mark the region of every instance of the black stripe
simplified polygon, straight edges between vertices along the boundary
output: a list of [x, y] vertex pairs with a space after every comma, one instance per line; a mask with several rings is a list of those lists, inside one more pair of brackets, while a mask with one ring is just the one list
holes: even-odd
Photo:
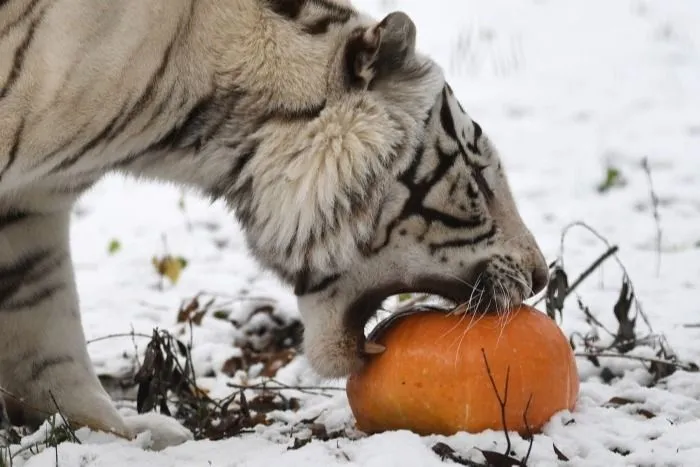
[[[238, 156], [230, 170], [210, 188], [206, 192], [215, 200], [220, 199], [228, 194], [230, 194], [232, 198], [241, 194], [240, 189], [233, 192], [234, 194], [230, 193], [232, 189], [238, 182], [245, 167], [256, 154], [258, 146], [258, 142], [253, 142], [248, 149]], [[241, 144], [226, 144], [232, 149], [237, 149]]]
[[442, 127], [445, 131], [452, 139], [459, 140], [457, 134], [455, 125], [452, 113], [449, 106], [447, 89], [443, 87], [443, 100], [440, 112], [440, 119]]
[[294, 230], [292, 237], [287, 245], [285, 249], [285, 255], [287, 259], [290, 259], [293, 253], [297, 243], [298, 231], [299, 230], [298, 225], [299, 221], [297, 217], [297, 221], [296, 223], [297, 227]]
[[144, 130], [151, 129], [158, 126], [156, 122], [159, 117], [162, 118], [168, 105], [174, 102], [175, 100], [174, 96], [176, 91], [176, 86], [175, 82], [171, 83], [169, 89], [161, 95], [166, 96], [160, 100], [154, 108], [149, 119], [143, 126], [140, 130], [142, 133]]
[[39, 379], [44, 372], [53, 367], [65, 364], [73, 363], [75, 361], [73, 357], [68, 355], [64, 355], [62, 356], [53, 356], [40, 359], [33, 361], [31, 366], [30, 381], [35, 381]]
[[332, 12], [337, 15], [347, 15], [351, 16], [356, 15], [356, 11], [350, 8], [331, 2], [327, 0], [309, 0], [314, 4], [322, 7]]
[[294, 292], [295, 296], [300, 296], [304, 294], [305, 290], [309, 287], [310, 275], [309, 271], [307, 267], [303, 268], [296, 276], [294, 280]]
[[474, 129], [474, 133], [473, 142], [467, 144], [467, 148], [471, 151], [478, 155], [482, 154], [480, 149], [478, 146], [478, 142], [481, 137], [483, 133], [481, 126], [475, 121], [471, 120]]
[[23, 132], [25, 123], [24, 117], [22, 117], [18, 126], [14, 133], [13, 138], [13, 142], [8, 155], [8, 161], [6, 165], [0, 170], [0, 181], [14, 163], [18, 152], [21, 140], [21, 136]]
[[[424, 202], [427, 197], [435, 185], [440, 182], [454, 165], [457, 154], [450, 154], [445, 152], [436, 144], [434, 148], [438, 156], [438, 165], [424, 180], [414, 181], [415, 173], [401, 177], [404, 184], [409, 187], [410, 193], [403, 210], [402, 215], [404, 219], [414, 215], [418, 215], [425, 219], [428, 223], [439, 222], [448, 227], [457, 229], [466, 228], [474, 228], [483, 224], [484, 219], [479, 216], [477, 217], [459, 218], [425, 206]], [[417, 172], [417, 166], [412, 169]]]
[[44, 287], [39, 290], [34, 292], [27, 297], [20, 299], [11, 300], [2, 305], [5, 311], [13, 311], [35, 307], [44, 301], [50, 299], [58, 293], [66, 289], [66, 284], [62, 282], [56, 284], [52, 284]]
[[[331, 24], [344, 24], [357, 13], [353, 10], [324, 0], [310, 0], [313, 4], [330, 13], [330, 14], [322, 18], [315, 20], [312, 24], [304, 25], [302, 31], [311, 35], [318, 35], [326, 33]], [[267, 7], [281, 16], [290, 20], [298, 20], [305, 5], [309, 0], [266, 0]]]
[[[387, 225], [383, 243], [371, 251], [377, 253], [387, 246], [390, 242], [393, 232], [402, 221], [412, 216], [418, 216], [425, 220], [428, 229], [433, 222], [438, 222], [452, 229], [474, 229], [484, 225], [486, 219], [482, 216], [459, 217], [425, 206], [425, 200], [436, 184], [440, 182], [453, 167], [461, 152], [449, 153], [443, 150], [437, 142], [433, 147], [438, 159], [436, 167], [422, 179], [418, 179], [418, 171], [426, 154], [425, 146], [421, 143], [417, 148], [410, 166], [399, 176], [398, 181], [407, 187], [409, 194], [399, 215]], [[441, 112], [441, 122], [446, 131], [455, 130], [451, 115], [446, 107], [446, 103], [444, 100]], [[430, 246], [431, 250], [436, 251], [439, 247]], [[461, 239], [454, 242], [462, 242]], [[445, 99], [446, 94], [442, 94]]]
[[32, 21], [24, 38], [15, 51], [11, 70], [6, 82], [0, 92], [0, 100], [7, 96], [20, 75], [23, 67], [26, 56], [26, 53], [30, 46], [34, 36], [37, 27], [42, 17], [41, 15]]
[[36, 269], [24, 277], [24, 284], [28, 285], [33, 282], [40, 282], [43, 278], [47, 277], [61, 267], [68, 256], [60, 250], [56, 249], [46, 260], [42, 262], [41, 267]]
[[307, 0], [267, 0], [266, 3], [269, 9], [283, 17], [290, 19], [296, 19], [299, 15], [303, 7]]
[[[102, 142], [110, 142], [120, 134], [130, 122], [152, 102], [156, 94], [159, 83], [167, 70], [171, 60], [175, 41], [179, 35], [179, 31], [169, 44], [163, 54], [161, 62], [150, 79], [143, 93], [139, 98], [134, 105], [129, 106], [128, 103], [124, 103], [119, 111], [105, 127], [92, 139], [84, 146], [72, 156], [63, 160], [59, 165], [52, 169], [50, 173], [55, 173], [68, 168], [74, 165], [84, 156]], [[115, 168], [123, 166], [139, 157], [136, 155], [130, 155], [128, 159], [116, 162]], [[161, 103], [158, 108], [161, 109], [166, 103]], [[158, 115], [154, 113], [154, 117]]]
[[254, 145], [249, 149], [242, 154], [238, 156], [233, 166], [227, 175], [227, 178], [224, 182], [231, 185], [237, 181], [246, 165], [250, 162], [257, 152], [258, 147], [258, 143], [254, 143]]
[[[125, 128], [131, 122], [153, 101], [159, 84], [165, 73], [170, 63], [174, 45], [174, 38], [168, 46], [163, 54], [161, 62], [150, 79], [144, 91], [125, 116], [119, 115], [116, 120], [121, 120], [118, 126], [111, 129], [107, 137], [110, 141], [117, 137]], [[160, 114], [157, 111], [155, 115]]]
[[87, 124], [83, 124], [81, 128], [70, 137], [65, 139], [65, 141], [57, 148], [56, 148], [48, 154], [45, 155], [40, 158], [39, 162], [32, 166], [32, 169], [35, 169], [65, 150], [69, 146], [86, 130]]
[[289, 122], [312, 120], [319, 117], [322, 111], [326, 108], [327, 104], [325, 98], [321, 103], [298, 109], [292, 109], [280, 108], [270, 111], [261, 117], [259, 123], [264, 123], [273, 120], [280, 120], [284, 122]]
[[303, 26], [303, 32], [312, 35], [319, 35], [324, 34], [328, 32], [329, 25], [331, 24], [332, 18], [327, 17], [316, 21], [311, 24]]
[[130, 165], [143, 156], [143, 153], [136, 153], [134, 154], [129, 154], [128, 156], [110, 164], [106, 167], [102, 168], [96, 175], [102, 176], [105, 173], [110, 172], [114, 170], [126, 170]]
[[316, 283], [311, 283], [308, 272], [301, 272], [297, 278], [294, 290], [294, 294], [297, 296], [301, 296], [321, 292], [329, 287], [340, 279], [340, 274], [334, 274], [324, 277]]
[[497, 228], [494, 224], [489, 231], [483, 234], [474, 237], [457, 239], [438, 243], [431, 243], [429, 246], [432, 255], [434, 254], [439, 250], [447, 248], [455, 248], [467, 246], [472, 246], [488, 240], [495, 236], [497, 232]]
[[27, 276], [31, 275], [32, 273], [40, 264], [48, 259], [52, 253], [50, 250], [42, 250], [30, 254], [8, 265], [0, 266], [0, 311], [5, 310], [4, 303], [15, 295]]
[[214, 96], [210, 94], [199, 99], [193, 107], [191, 107], [182, 122], [175, 126], [161, 138], [149, 146], [143, 153], [161, 150], [178, 149], [183, 149], [188, 146], [196, 146], [201, 144], [197, 136], [201, 133], [207, 122], [206, 117], [211, 107], [215, 105], [215, 101]]
[[14, 211], [4, 214], [0, 214], [0, 231], [1, 231], [25, 220], [31, 216], [31, 213], [23, 211]]
[[229, 194], [228, 198], [232, 201], [237, 218], [244, 228], [248, 227], [252, 221], [254, 216], [252, 195], [253, 187], [253, 181], [252, 177], [247, 177]]
[[[61, 267], [66, 257], [62, 252], [55, 250], [42, 250], [30, 254], [18, 260], [12, 264], [0, 267], [0, 311], [10, 311], [21, 308], [22, 302], [12, 301], [11, 299], [15, 296], [22, 286], [29, 286], [35, 283], [40, 282], [51, 274], [57, 269]], [[37, 294], [42, 295], [41, 290]], [[48, 294], [52, 295], [55, 291]], [[45, 291], [44, 294], [49, 293]]]
[[480, 192], [483, 193], [487, 201], [494, 199], [495, 195], [494, 191], [490, 187], [483, 174], [483, 170], [487, 167], [479, 168], [481, 167], [473, 167], [472, 170], [474, 179], [477, 185]]
[[119, 120], [121, 114], [124, 112], [126, 105], [123, 105], [120, 111], [98, 134], [89, 141], [73, 155], [62, 160], [58, 165], [51, 169], [49, 173], [53, 174], [69, 168], [76, 164], [80, 159], [99, 144], [104, 141], [107, 135], [111, 133], [113, 129]]
[[329, 28], [331, 24], [336, 24], [341, 25], [347, 23], [351, 19], [352, 15], [348, 13], [338, 17], [333, 17], [329, 16], [316, 20], [312, 23], [304, 26], [302, 31], [310, 35], [319, 35], [327, 33]]
[[17, 26], [29, 16], [33, 11], [38, 4], [39, 0], [32, 0], [18, 18], [17, 18], [11, 23], [2, 31], [0, 33], [0, 41], [13, 29]]
[[[158, 67], [150, 79], [143, 93], [134, 105], [130, 106], [125, 102], [117, 113], [99, 134], [69, 158], [64, 159], [58, 166], [53, 168], [49, 173], [55, 173], [73, 166], [89, 151], [94, 148], [101, 142], [110, 142], [114, 140], [137, 115], [153, 100], [158, 83], [164, 74], [170, 62], [175, 38], [169, 44]], [[39, 165], [67, 147], [85, 128], [83, 127], [73, 138], [69, 138], [61, 147], [44, 157]], [[144, 127], [149, 127], [155, 117], [161, 114], [168, 100], [165, 100], [155, 109], [153, 117]]]
[[315, 285], [308, 289], [307, 293], [309, 294], [314, 293], [318, 293], [324, 290], [329, 287], [341, 278], [340, 274], [334, 274], [328, 276], [324, 278], [319, 282]]
[[[243, 94], [239, 89], [230, 91], [227, 95], [209, 94], [199, 99], [189, 110], [187, 114], [181, 122], [171, 128], [166, 134], [139, 153], [130, 155], [122, 161], [131, 162], [146, 154], [158, 151], [189, 150], [198, 151], [215, 136], [221, 127], [229, 120], [230, 116], [235, 110], [236, 106]], [[126, 163], [118, 162], [119, 167], [124, 167]]]
[[457, 133], [453, 116], [449, 108], [448, 93], [452, 94], [451, 89], [447, 84], [443, 90], [443, 100], [440, 114], [442, 127], [450, 137], [456, 141], [460, 149], [460, 152], [466, 166], [472, 170], [472, 174], [476, 182], [479, 189], [488, 201], [494, 198], [495, 194], [484, 178], [482, 171], [486, 168], [479, 165], [469, 160], [467, 150], [477, 155], [481, 155], [481, 151], [478, 146], [479, 139], [482, 137], [483, 132], [479, 124], [475, 120], [471, 120], [474, 131], [473, 142], [466, 142], [466, 149], [463, 145], [461, 139]]

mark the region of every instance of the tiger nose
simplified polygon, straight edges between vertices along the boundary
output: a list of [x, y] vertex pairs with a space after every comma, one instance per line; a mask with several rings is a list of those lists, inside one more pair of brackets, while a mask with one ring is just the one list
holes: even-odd
[[549, 271], [546, 263], [542, 257], [541, 259], [537, 261], [532, 271], [531, 276], [531, 296], [537, 295], [540, 291], [544, 290], [548, 283], [549, 277]]

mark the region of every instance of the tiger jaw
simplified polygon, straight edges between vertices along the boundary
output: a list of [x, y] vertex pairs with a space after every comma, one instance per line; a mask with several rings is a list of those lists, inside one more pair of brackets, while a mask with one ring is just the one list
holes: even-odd
[[[342, 293], [343, 281], [326, 293], [315, 294], [298, 297], [299, 308], [305, 325], [304, 351], [313, 369], [321, 376], [330, 378], [343, 377], [362, 367], [368, 356], [383, 352], [384, 348], [373, 340], [373, 334], [365, 335], [366, 324], [376, 315], [382, 304], [387, 298], [403, 293], [423, 293], [443, 298], [451, 305], [446, 311], [465, 304], [468, 311], [477, 315], [487, 313], [501, 313], [510, 307], [518, 305], [530, 295], [531, 284], [526, 283], [524, 279], [500, 275], [492, 269], [492, 262], [484, 261], [475, 266], [470, 274], [462, 279], [449, 278], [437, 276], [424, 276], [409, 282], [394, 282], [372, 287], [356, 294], [348, 303]], [[376, 326], [383, 326], [384, 320]]]

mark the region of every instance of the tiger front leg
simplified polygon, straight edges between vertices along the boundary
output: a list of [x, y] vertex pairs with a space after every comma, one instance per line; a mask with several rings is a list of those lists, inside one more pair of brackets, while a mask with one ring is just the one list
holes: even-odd
[[173, 419], [159, 414], [145, 414], [122, 418], [98, 380], [88, 355], [80, 317], [72, 263], [69, 252], [69, 206], [56, 211], [44, 212], [34, 209], [0, 210], [0, 386], [12, 419], [35, 427], [50, 415], [60, 412], [70, 423], [132, 439], [139, 433], [151, 430], [151, 449], [159, 449], [192, 439], [192, 434]]

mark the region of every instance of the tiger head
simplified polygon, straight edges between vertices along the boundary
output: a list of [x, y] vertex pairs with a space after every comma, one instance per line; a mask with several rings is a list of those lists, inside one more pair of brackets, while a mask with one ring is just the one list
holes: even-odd
[[367, 347], [364, 329], [384, 300], [393, 295], [412, 292], [439, 295], [457, 304], [467, 303], [472, 312], [499, 312], [518, 304], [546, 286], [549, 271], [538, 245], [517, 211], [498, 152], [477, 123], [463, 110], [438, 65], [415, 50], [416, 27], [406, 14], [397, 12], [369, 25], [347, 23], [327, 61], [322, 109], [304, 122], [273, 123], [258, 131], [261, 141], [229, 200], [244, 224], [248, 242], [258, 258], [294, 287], [305, 330], [304, 351], [313, 368], [324, 377], [342, 377], [362, 365]]

